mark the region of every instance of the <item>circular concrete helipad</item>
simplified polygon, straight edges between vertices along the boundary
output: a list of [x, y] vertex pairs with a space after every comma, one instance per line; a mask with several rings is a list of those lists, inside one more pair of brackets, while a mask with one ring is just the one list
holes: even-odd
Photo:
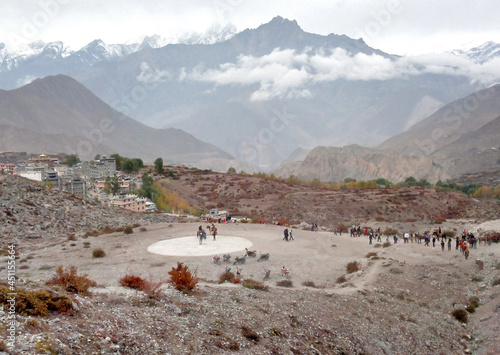
[[208, 235], [201, 246], [197, 237], [193, 236], [181, 237], [167, 240], [163, 240], [152, 244], [147, 248], [148, 252], [156, 254], [171, 256], [200, 256], [221, 254], [244, 250], [245, 248], [249, 248], [254, 244], [245, 238], [218, 236], [215, 242]]

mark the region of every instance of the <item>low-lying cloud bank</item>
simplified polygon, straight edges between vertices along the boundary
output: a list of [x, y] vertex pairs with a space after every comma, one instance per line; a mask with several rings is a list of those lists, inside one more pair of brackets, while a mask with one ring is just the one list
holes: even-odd
[[435, 74], [444, 74], [467, 77], [473, 82], [483, 85], [492, 85], [500, 80], [500, 57], [496, 57], [483, 63], [478, 63], [464, 55], [448, 53], [403, 57], [392, 59], [375, 54], [369, 55], [361, 53], [352, 54], [343, 49], [339, 48], [327, 51], [323, 50], [315, 52], [309, 49], [299, 53], [291, 49], [281, 49], [277, 48], [269, 54], [259, 57], [240, 55], [235, 63], [223, 63], [216, 69], [206, 69], [199, 66], [190, 71], [183, 68], [177, 80], [188, 80], [212, 83], [216, 86], [231, 85], [257, 85], [258, 89], [251, 94], [250, 101], [262, 101], [277, 98], [285, 99], [303, 97], [309, 97], [313, 95], [310, 89], [315, 83], [339, 80], [362, 81], [396, 79], [430, 73]]

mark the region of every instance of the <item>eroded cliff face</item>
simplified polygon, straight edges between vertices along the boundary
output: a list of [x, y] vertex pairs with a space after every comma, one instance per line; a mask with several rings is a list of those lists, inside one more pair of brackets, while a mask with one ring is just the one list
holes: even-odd
[[433, 183], [439, 180], [447, 180], [450, 176], [444, 170], [429, 157], [411, 157], [400, 154], [393, 150], [380, 150], [353, 145], [341, 148], [333, 147], [320, 147], [313, 149], [302, 163], [295, 162], [283, 166], [277, 173], [282, 176], [294, 175], [302, 179], [318, 179], [322, 181], [339, 181], [348, 177], [360, 180], [371, 180], [379, 178], [384, 178], [392, 182], [400, 182], [411, 176], [417, 179], [425, 179]]

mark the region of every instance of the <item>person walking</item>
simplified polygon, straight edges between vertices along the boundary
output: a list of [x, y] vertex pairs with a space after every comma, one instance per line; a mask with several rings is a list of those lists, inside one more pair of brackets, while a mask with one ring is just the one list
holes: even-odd
[[288, 239], [289, 233], [287, 228], [285, 228], [284, 232], [284, 236], [283, 240], [287, 241], [288, 243]]
[[452, 242], [451, 238], [448, 238], [448, 251], [452, 250], [451, 249], [451, 246]]
[[288, 239], [289, 241], [294, 240], [292, 233], [292, 230], [289, 231], [289, 235]]
[[444, 252], [445, 242], [444, 243], [444, 238], [442, 238], [441, 241], [441, 246], [442, 252]]

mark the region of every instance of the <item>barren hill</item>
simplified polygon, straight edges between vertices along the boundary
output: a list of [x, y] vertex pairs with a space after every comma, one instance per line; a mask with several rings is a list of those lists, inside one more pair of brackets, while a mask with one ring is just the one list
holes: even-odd
[[[464, 134], [469, 134], [474, 131], [480, 129], [487, 124], [497, 118], [500, 114], [500, 85], [496, 85], [474, 93], [465, 97], [452, 102], [446, 105], [433, 114], [413, 126], [404, 132], [390, 138], [377, 147], [381, 149], [391, 148], [396, 150], [403, 154], [420, 156], [427, 155], [431, 155], [442, 148], [454, 142], [459, 142]], [[500, 134], [498, 130], [490, 133]], [[455, 148], [461, 147], [457, 144]], [[480, 137], [477, 142], [480, 144]]]
[[286, 177], [293, 175], [305, 180], [319, 179], [321, 181], [341, 181], [348, 177], [360, 180], [371, 180], [379, 178], [384, 178], [393, 182], [401, 182], [411, 175], [417, 179], [426, 179], [432, 182], [449, 178], [447, 171], [434, 163], [433, 159], [426, 157], [409, 157], [391, 149], [383, 150], [362, 147], [357, 144], [344, 147], [318, 147], [310, 151], [303, 161], [286, 163], [276, 171], [276, 175]]
[[281, 217], [289, 218], [292, 223], [308, 222], [330, 227], [338, 225], [347, 225], [358, 224], [358, 221], [389, 221], [402, 224], [429, 223], [445, 219], [462, 217], [477, 218], [498, 218], [500, 211], [496, 206], [488, 206], [461, 193], [445, 193], [434, 190], [415, 187], [356, 190], [339, 190], [323, 189], [256, 177], [224, 174], [192, 169], [172, 168], [181, 177], [177, 180], [165, 179], [159, 181], [168, 189], [176, 191], [192, 205], [202, 209], [216, 208], [229, 210], [233, 215], [241, 215], [270, 222]]
[[230, 161], [232, 157], [214, 146], [200, 141], [180, 129], [153, 129], [135, 121], [113, 109], [72, 78], [61, 75], [36, 80], [32, 83], [11, 91], [0, 91], [0, 124], [3, 128], [0, 132], [0, 149], [34, 152], [59, 153], [77, 153], [82, 158], [92, 158], [97, 154], [107, 154], [118, 153], [125, 156], [139, 157], [150, 162], [160, 156], [166, 161], [199, 164], [203, 166], [203, 161]]

